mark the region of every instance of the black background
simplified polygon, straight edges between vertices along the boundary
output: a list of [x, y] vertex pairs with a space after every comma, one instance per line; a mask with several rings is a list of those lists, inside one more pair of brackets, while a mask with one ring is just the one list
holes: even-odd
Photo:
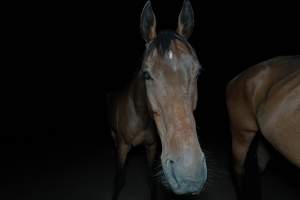
[[[7, 118], [17, 118], [8, 131], [1, 132], [1, 154], [5, 162], [3, 166], [5, 186], [23, 188], [28, 183], [21, 177], [39, 177], [38, 172], [50, 173], [53, 168], [50, 164], [54, 159], [57, 166], [83, 155], [112, 154], [112, 141], [109, 134], [105, 117], [105, 96], [108, 92], [120, 87], [129, 81], [140, 66], [144, 45], [139, 29], [139, 17], [145, 1], [101, 1], [94, 3], [70, 2], [66, 3], [56, 2], [28, 5], [31, 7], [15, 19], [15, 38], [20, 47], [21, 56], [14, 58], [20, 62], [21, 69], [14, 69], [16, 83], [12, 80], [15, 89], [9, 93], [17, 96], [10, 99], [14, 105]], [[195, 115], [199, 129], [200, 142], [206, 147], [212, 147], [218, 151], [229, 152], [230, 141], [224, 95], [225, 87], [229, 80], [248, 67], [257, 63], [276, 56], [299, 54], [299, 15], [298, 6], [284, 2], [268, 4], [256, 2], [200, 1], [192, 1], [195, 15], [195, 29], [189, 41], [196, 50], [199, 60], [204, 70], [198, 81], [199, 93], [198, 107]], [[177, 26], [177, 19], [183, 1], [172, 0], [158, 1], [153, 0], [152, 4], [157, 20], [158, 30], [169, 29], [175, 30]]]
[[[33, 49], [34, 54], [29, 56], [34, 67], [29, 66], [27, 81], [31, 83], [27, 100], [32, 100], [34, 104], [40, 104], [41, 112], [45, 118], [45, 126], [51, 128], [67, 127], [100, 129], [104, 123], [104, 97], [106, 93], [127, 83], [132, 77], [134, 72], [139, 69], [144, 48], [144, 42], [141, 38], [139, 30], [139, 18], [144, 1], [108, 1], [95, 4], [69, 3], [52, 3], [40, 5], [38, 12], [28, 13], [31, 17], [27, 22], [25, 29], [29, 38], [24, 37]], [[227, 82], [240, 72], [250, 66], [275, 56], [299, 54], [299, 33], [298, 26], [299, 14], [296, 9], [297, 6], [291, 4], [275, 3], [265, 5], [261, 3], [225, 3], [192, 1], [195, 15], [195, 30], [189, 41], [195, 47], [200, 62], [205, 70], [199, 81], [199, 109], [209, 108], [208, 113], [198, 112], [204, 120], [213, 116], [219, 121], [224, 121], [224, 89]], [[177, 18], [182, 5], [182, 1], [152, 1], [153, 7], [157, 20], [158, 30], [167, 29], [177, 29]], [[92, 137], [100, 139], [104, 134], [86, 134], [86, 138]]]

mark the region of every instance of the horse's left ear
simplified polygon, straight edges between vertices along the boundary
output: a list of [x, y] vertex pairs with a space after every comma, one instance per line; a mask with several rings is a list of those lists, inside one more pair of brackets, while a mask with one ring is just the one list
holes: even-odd
[[140, 23], [140, 28], [143, 39], [148, 43], [156, 38], [156, 22], [155, 15], [152, 9], [151, 2], [149, 1], [147, 1], [142, 11]]
[[189, 0], [184, 0], [182, 9], [179, 15], [178, 22], [177, 33], [185, 37], [185, 38], [189, 38], [193, 31], [194, 25], [194, 15], [192, 6]]

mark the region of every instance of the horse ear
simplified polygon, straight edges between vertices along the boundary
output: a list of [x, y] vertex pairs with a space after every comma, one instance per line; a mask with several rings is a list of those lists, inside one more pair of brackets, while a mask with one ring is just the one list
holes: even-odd
[[194, 26], [194, 18], [193, 9], [191, 4], [189, 0], [184, 0], [182, 9], [179, 15], [178, 22], [177, 33], [185, 37], [185, 38], [189, 38], [192, 33]]
[[141, 33], [143, 38], [147, 43], [155, 39], [156, 35], [156, 21], [154, 13], [152, 9], [151, 2], [149, 1], [147, 1], [142, 11], [141, 17], [140, 26]]

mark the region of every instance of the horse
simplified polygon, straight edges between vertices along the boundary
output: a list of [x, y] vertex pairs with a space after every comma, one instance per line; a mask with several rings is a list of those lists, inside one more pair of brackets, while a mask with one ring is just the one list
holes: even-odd
[[[196, 108], [197, 102], [197, 78], [200, 71], [201, 67], [194, 50], [187, 40], [191, 34], [194, 26], [193, 10], [190, 1], [184, 0], [178, 19], [178, 27], [176, 31], [166, 30], [156, 33], [156, 19], [150, 1], [146, 2], [141, 14], [140, 30], [146, 45], [141, 67], [137, 74], [124, 89], [108, 96], [111, 133], [117, 152], [117, 172], [114, 180], [113, 199], [117, 199], [125, 182], [124, 177], [124, 166], [126, 162], [128, 152], [135, 146], [142, 145], [146, 150], [146, 154], [149, 168], [152, 168], [157, 149], [161, 144], [161, 154], [160, 158], [161, 166], [161, 178], [166, 187], [176, 194], [198, 194], [201, 190], [207, 179], [207, 169], [205, 156], [199, 144], [193, 112]], [[153, 190], [151, 188], [151, 198], [154, 198]]]
[[[230, 81], [226, 89], [226, 98], [230, 124], [232, 144], [233, 170], [236, 183], [240, 189], [238, 189], [238, 196], [243, 195], [241, 189], [245, 175], [245, 162], [249, 148], [255, 136], [260, 135], [276, 150], [297, 167], [300, 168], [300, 72], [300, 55], [294, 56], [283, 56], [270, 59], [255, 65], [247, 69]], [[257, 152], [256, 160], [259, 172], [264, 172], [270, 159], [270, 153], [261, 139], [255, 147]]]

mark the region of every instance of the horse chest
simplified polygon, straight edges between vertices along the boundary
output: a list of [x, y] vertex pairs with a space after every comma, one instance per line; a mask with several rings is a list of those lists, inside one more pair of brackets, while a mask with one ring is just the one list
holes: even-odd
[[136, 146], [143, 144], [148, 145], [146, 144], [151, 144], [155, 142], [155, 136], [154, 132], [151, 128], [147, 128], [149, 129], [140, 130], [132, 134], [130, 134], [129, 138], [128, 138], [131, 145]]

